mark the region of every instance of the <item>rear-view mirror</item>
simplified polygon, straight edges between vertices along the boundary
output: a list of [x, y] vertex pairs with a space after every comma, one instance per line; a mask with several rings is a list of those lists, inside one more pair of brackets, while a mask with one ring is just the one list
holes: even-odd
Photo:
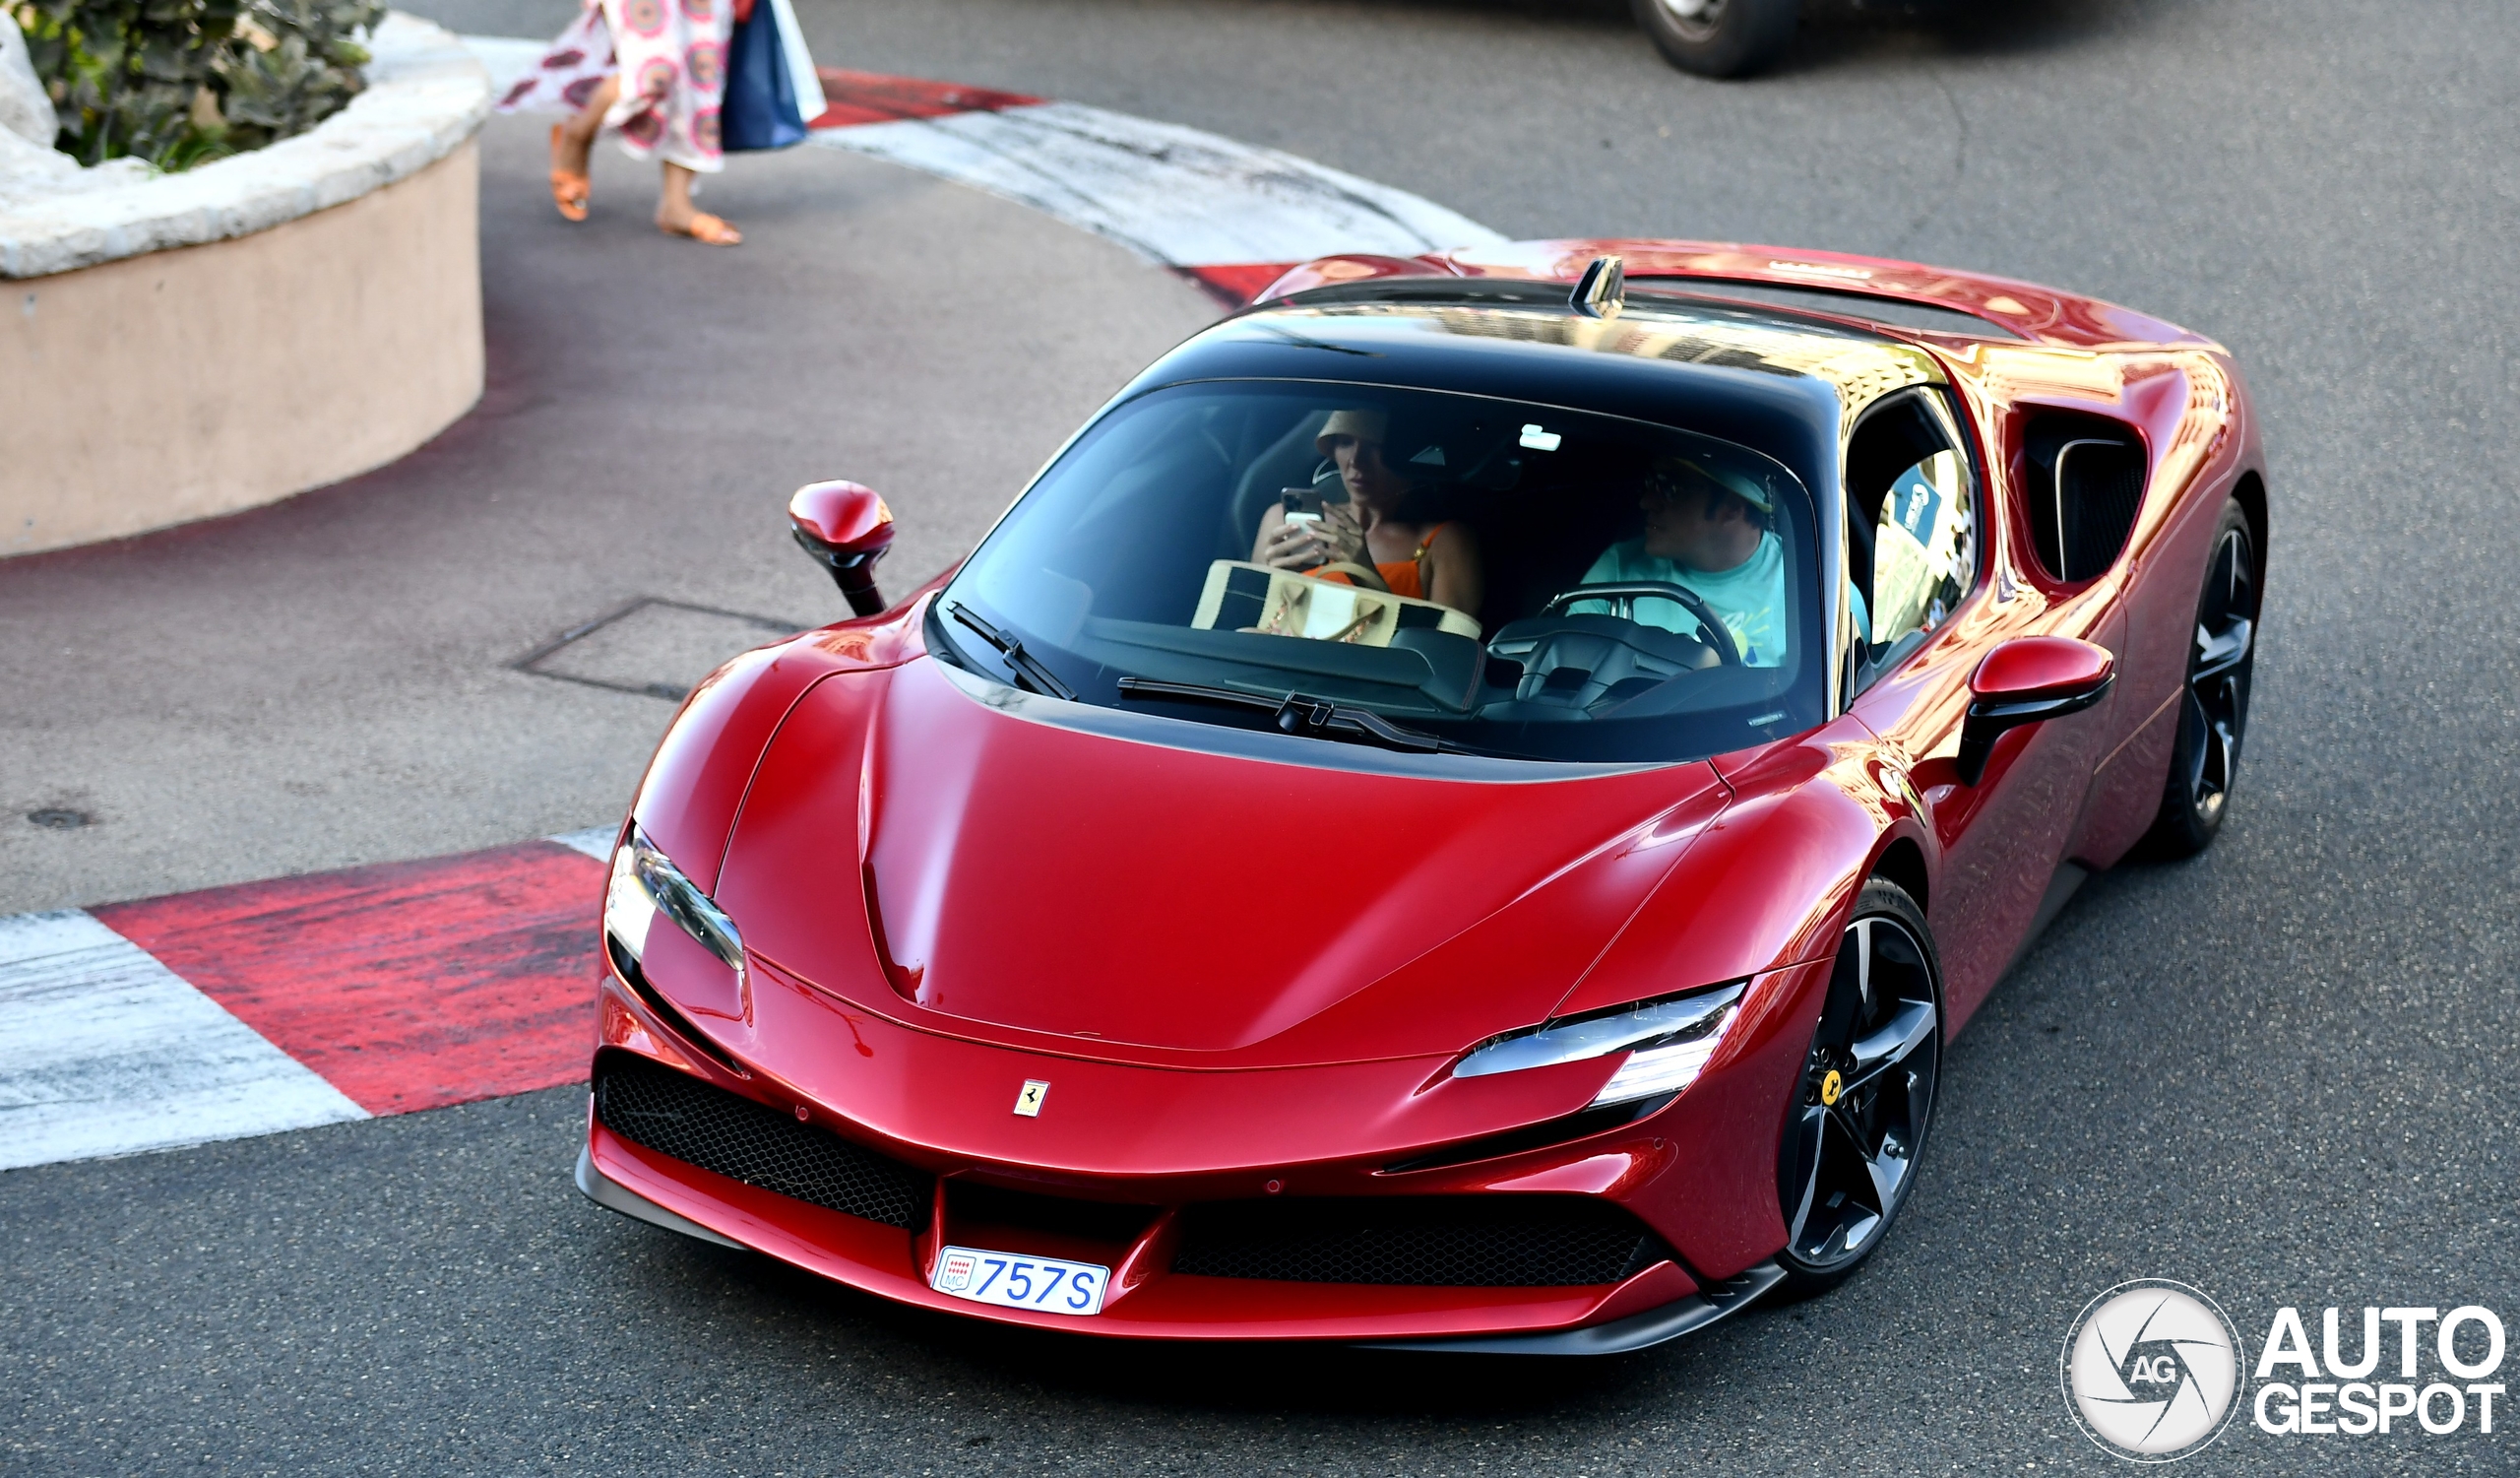
[[1986, 655], [1970, 679], [1971, 696], [1956, 763], [1958, 782], [1973, 787], [1981, 781], [1996, 739], [2011, 729], [2083, 711], [2100, 702], [2114, 681], [2114, 658], [2106, 648], [2074, 638], [2033, 635], [2004, 641]]
[[878, 590], [872, 568], [893, 543], [896, 528], [886, 503], [873, 489], [850, 481], [827, 481], [807, 484], [792, 494], [788, 511], [796, 543], [828, 569], [855, 614], [863, 616], [881, 613], [886, 605]]

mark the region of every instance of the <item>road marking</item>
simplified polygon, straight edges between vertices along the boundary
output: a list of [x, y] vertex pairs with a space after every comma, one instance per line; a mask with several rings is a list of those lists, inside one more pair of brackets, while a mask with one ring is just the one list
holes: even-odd
[[608, 867], [620, 830], [617, 824], [553, 835], [544, 839], [570, 849]]
[[[1027, 206], [1120, 244], [1152, 263], [1190, 277], [1228, 304], [1240, 305], [1292, 265], [1319, 257], [1354, 253], [1404, 256], [1504, 243], [1504, 236], [1427, 199], [1281, 151], [1255, 147], [1205, 131], [1083, 104], [931, 80], [820, 68], [829, 109], [812, 123], [810, 144], [865, 155], [952, 180]], [[498, 94], [533, 69], [547, 42], [469, 35], [463, 39], [489, 68]]]
[[1255, 148], [1206, 132], [1071, 102], [1050, 102], [817, 131], [809, 142], [870, 156], [936, 174], [1029, 206], [1128, 247], [1153, 263], [1174, 268], [1293, 263], [1339, 253], [1413, 255], [1459, 247], [1502, 244], [1503, 236], [1428, 200], [1279, 151]]
[[97, 908], [94, 915], [372, 1114], [406, 1112], [584, 1081], [595, 1039], [596, 943], [603, 868], [572, 849], [537, 841], [470, 854], [278, 879]]
[[151, 1150], [364, 1119], [366, 1111], [135, 945], [86, 912], [72, 910], [0, 919], [0, 1169]]

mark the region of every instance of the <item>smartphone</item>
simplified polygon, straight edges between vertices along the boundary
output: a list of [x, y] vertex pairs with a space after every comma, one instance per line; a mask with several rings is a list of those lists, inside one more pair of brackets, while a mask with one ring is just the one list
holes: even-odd
[[1285, 523], [1318, 522], [1324, 515], [1324, 497], [1320, 491], [1307, 487], [1290, 487], [1282, 490], [1281, 499]]

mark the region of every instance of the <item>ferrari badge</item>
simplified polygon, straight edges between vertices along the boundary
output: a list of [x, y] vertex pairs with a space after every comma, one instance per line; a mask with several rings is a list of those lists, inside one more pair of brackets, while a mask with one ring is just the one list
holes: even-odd
[[1039, 1116], [1049, 1085], [1046, 1080], [1028, 1080], [1023, 1083], [1013, 1110], [1017, 1116], [1030, 1118]]

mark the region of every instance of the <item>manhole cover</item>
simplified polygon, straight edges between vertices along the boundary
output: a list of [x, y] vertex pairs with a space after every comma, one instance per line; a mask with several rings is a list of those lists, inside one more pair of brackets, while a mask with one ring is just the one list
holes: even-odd
[[653, 598], [645, 598], [574, 628], [518, 660], [513, 666], [523, 672], [621, 691], [679, 701], [704, 677], [733, 654], [803, 629], [793, 622]]

